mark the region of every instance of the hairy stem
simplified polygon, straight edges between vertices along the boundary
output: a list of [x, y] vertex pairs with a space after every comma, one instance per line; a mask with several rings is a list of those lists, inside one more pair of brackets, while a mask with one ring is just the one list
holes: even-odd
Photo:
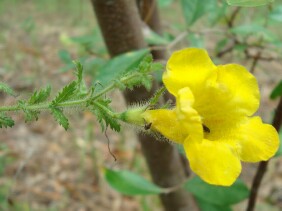
[[[56, 106], [54, 107], [61, 108], [71, 107], [78, 106], [85, 106], [86, 103], [90, 101], [93, 102], [100, 97], [105, 94], [118, 87], [119, 86], [115, 83], [117, 82], [113, 82], [107, 86], [93, 96], [88, 96], [84, 98], [81, 99], [71, 100], [56, 104]], [[48, 101], [48, 102], [32, 105], [26, 105], [25, 108], [27, 110], [45, 110], [49, 109], [50, 104], [51, 106], [52, 101]], [[1, 106], [0, 108], [0, 112], [4, 112], [19, 111], [23, 108], [19, 105], [11, 105], [9, 106]], [[134, 79], [140, 77], [140, 73], [136, 72], [133, 73], [127, 76], [125, 76], [119, 79], [121, 83], [125, 84], [126, 85], [129, 81]]]

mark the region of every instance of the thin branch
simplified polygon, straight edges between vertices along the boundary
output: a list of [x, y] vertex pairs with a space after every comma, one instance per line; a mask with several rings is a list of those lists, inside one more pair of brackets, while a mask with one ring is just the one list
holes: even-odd
[[235, 38], [231, 46], [228, 47], [219, 52], [218, 52], [216, 56], [220, 58], [221, 57], [227, 53], [231, 52], [238, 43], [239, 45], [239, 43]]
[[226, 19], [228, 27], [228, 28], [232, 28], [234, 24], [235, 18], [236, 18], [238, 14], [241, 9], [241, 7], [236, 7], [232, 14], [231, 15], [229, 19]]
[[252, 66], [251, 67], [250, 72], [253, 73], [254, 73], [255, 69], [257, 65], [262, 52], [263, 51], [258, 51], [257, 53], [253, 58]]
[[187, 34], [188, 36], [188, 31], [183, 31], [185, 32], [180, 33], [172, 42], [167, 45], [167, 49], [172, 49], [174, 46], [185, 38], [186, 38]]
[[[264, 175], [266, 173], [267, 167], [269, 161], [264, 161], [260, 162], [257, 172], [254, 178], [249, 199], [248, 206], [246, 210], [247, 211], [253, 211], [255, 206], [256, 201], [259, 188]], [[275, 129], [279, 132], [282, 122], [282, 97], [280, 97], [280, 100], [276, 110], [272, 125], [273, 125]]]
[[[221, 57], [227, 53], [231, 52], [234, 48], [236, 45], [240, 43], [236, 37], [236, 36], [233, 35], [233, 41], [232, 45], [221, 51], [217, 53], [217, 57]], [[227, 24], [229, 30], [230, 29], [233, 27], [235, 19], [239, 13], [241, 9], [241, 7], [237, 7], [233, 12], [230, 17], [231, 18], [227, 18], [226, 16], [226, 20]]]

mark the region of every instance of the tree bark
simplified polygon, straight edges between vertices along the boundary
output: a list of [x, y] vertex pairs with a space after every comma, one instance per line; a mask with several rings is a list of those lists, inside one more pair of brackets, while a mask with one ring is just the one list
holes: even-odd
[[[139, 16], [136, 4], [134, 0], [91, 0], [107, 47], [110, 54], [113, 57], [122, 53], [146, 47], [141, 28], [141, 20]], [[185, 174], [181, 162], [179, 154], [174, 146], [166, 142], [162, 142], [157, 140], [151, 136], [141, 135], [139, 133], [138, 137], [153, 179], [155, 183], [163, 187], [171, 187], [179, 184], [185, 180]], [[179, 189], [174, 192], [167, 194], [162, 194], [161, 199], [164, 206], [165, 210], [170, 211], [185, 210], [189, 210], [190, 207], [188, 194], [184, 189]], [[124, 93], [127, 103], [130, 104], [137, 101], [142, 101], [151, 97], [152, 93], [147, 92], [142, 86], [141, 88], [137, 88], [132, 92], [126, 92]]]
[[[150, 29], [157, 33], [157, 34], [162, 35], [163, 32], [160, 19], [159, 12], [157, 5], [157, 1], [155, 0], [137, 0], [137, 2], [139, 10], [140, 15], [144, 23], [147, 24]], [[164, 50], [154, 50], [151, 52], [154, 58], [155, 59], [159, 59], [161, 60], [166, 59], [166, 51]]]

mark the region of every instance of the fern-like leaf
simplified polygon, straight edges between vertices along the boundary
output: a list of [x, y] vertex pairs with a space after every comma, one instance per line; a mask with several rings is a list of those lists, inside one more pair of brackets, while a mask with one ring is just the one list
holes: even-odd
[[15, 96], [16, 96], [16, 95], [12, 88], [10, 87], [6, 84], [2, 82], [0, 82], [0, 91], [2, 91], [8, 94], [8, 95]]
[[50, 107], [51, 111], [52, 114], [57, 122], [66, 130], [69, 128], [69, 123], [67, 118], [63, 113], [61, 109], [54, 107]]
[[30, 98], [28, 102], [29, 105], [38, 104], [45, 101], [49, 96], [51, 91], [51, 86], [48, 85], [45, 89], [42, 89], [38, 91], [37, 92], [36, 90]]
[[109, 105], [111, 101], [110, 99], [101, 99], [96, 102], [104, 108], [103, 110], [102, 108], [97, 106], [93, 106], [91, 110], [95, 115], [97, 117], [103, 132], [109, 125], [111, 129], [116, 131], [119, 132], [120, 130], [120, 125], [118, 121], [114, 118], [107, 112], [105, 110], [111, 111], [111, 109]]
[[6, 116], [4, 113], [0, 113], [0, 128], [4, 128], [2, 127], [6, 128], [9, 127], [13, 127], [14, 125], [14, 120], [10, 117]]
[[83, 68], [82, 64], [78, 61], [73, 61], [74, 65], [75, 63], [76, 69], [75, 74], [77, 78], [77, 82], [79, 85], [82, 81], [83, 77]]
[[52, 102], [52, 106], [54, 106], [58, 105], [58, 104], [66, 101], [73, 97], [74, 93], [75, 94], [77, 82], [75, 81], [72, 82], [63, 88], [61, 92], [59, 92], [59, 93]]

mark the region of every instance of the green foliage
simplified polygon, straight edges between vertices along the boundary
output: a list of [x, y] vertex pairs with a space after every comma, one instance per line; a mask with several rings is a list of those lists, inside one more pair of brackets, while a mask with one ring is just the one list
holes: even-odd
[[9, 94], [7, 95], [15, 96], [15, 93], [11, 87], [10, 87], [6, 84], [2, 82], [0, 82], [0, 91], [4, 91], [2, 92]]
[[274, 21], [281, 22], [282, 22], [282, 5], [277, 5], [279, 6], [274, 7], [272, 11], [270, 12], [268, 18], [269, 16], [269, 19]]
[[277, 86], [273, 89], [271, 93], [270, 98], [274, 100], [275, 99], [281, 96], [282, 96], [282, 81], [281, 79]]
[[72, 64], [73, 66], [72, 62], [72, 58], [70, 53], [66, 50], [62, 49], [63, 50], [59, 50], [58, 55], [61, 60], [62, 61], [66, 64]]
[[190, 47], [204, 48], [204, 42], [203, 37], [199, 36], [199, 35], [194, 33], [190, 33], [188, 36], [189, 44], [190, 42]]
[[105, 169], [105, 178], [112, 188], [113, 188], [117, 191], [123, 194], [131, 196], [134, 195], [142, 195], [155, 194], [159, 194], [163, 192], [163, 189], [148, 181], [142, 177], [136, 174], [129, 171], [118, 171], [109, 169]]
[[52, 105], [55, 106], [70, 99], [74, 96], [77, 86], [76, 87], [77, 83], [78, 82], [74, 81], [72, 82], [63, 88], [61, 92], [58, 93], [58, 94], [52, 102]]
[[51, 90], [51, 86], [48, 85], [44, 90], [44, 88], [34, 92], [28, 101], [28, 104], [31, 105], [38, 104], [43, 102], [47, 100], [47, 99], [50, 95]]
[[72, 62], [74, 63], [76, 67], [76, 71], [73, 73], [75, 74], [77, 78], [76, 83], [76, 89], [77, 95], [82, 97], [86, 95], [87, 95], [88, 92], [86, 84], [84, 80], [83, 79], [83, 67], [81, 63], [77, 61]]
[[227, 2], [226, 4], [223, 0], [223, 2], [220, 3], [222, 4], [217, 3], [217, 4], [215, 3], [210, 6], [210, 10], [208, 14], [208, 19], [211, 26], [213, 26], [217, 23], [224, 17], [226, 16], [226, 11], [228, 7]]
[[[77, 48], [78, 58], [76, 59], [82, 63], [84, 67], [84, 72], [88, 73], [93, 76], [95, 74], [96, 70], [100, 68], [104, 65], [106, 61], [104, 57], [106, 53], [106, 49], [98, 27], [95, 27], [91, 32], [79, 36], [71, 37], [64, 35], [60, 36], [61, 41], [67, 48], [71, 47], [72, 49]], [[64, 72], [74, 68], [75, 66], [72, 61], [71, 53], [67, 49], [63, 49], [58, 52], [58, 56], [65, 65], [60, 70]]]
[[2, 127], [6, 128], [8, 127], [12, 127], [14, 126], [14, 122], [12, 118], [7, 116], [5, 113], [1, 112], [0, 113], [0, 128], [4, 128]]
[[161, 7], [165, 7], [170, 6], [173, 1], [174, 0], [158, 0], [158, 5]]
[[215, 50], [216, 54], [217, 53], [221, 51], [225, 48], [228, 43], [229, 39], [228, 38], [224, 38], [220, 40], [219, 40], [216, 45]]
[[97, 74], [95, 78], [95, 82], [99, 81], [103, 86], [107, 85], [108, 84], [114, 80], [118, 78], [125, 73], [132, 71], [137, 67], [140, 62], [144, 57], [149, 52], [148, 49], [143, 49], [141, 50], [135, 51], [123, 54], [113, 58], [98, 70]]
[[116, 118], [115, 120], [114, 114], [110, 106], [111, 100], [109, 99], [98, 99], [96, 103], [95, 103], [90, 107], [92, 112], [94, 113], [98, 120], [102, 129], [102, 131], [105, 131], [108, 126], [110, 126], [110, 128], [118, 132], [120, 131], [120, 125], [117, 120]]
[[186, 19], [186, 24], [189, 26], [193, 25], [195, 22], [213, 8], [214, 8], [217, 2], [215, 1], [217, 0], [181, 0], [181, 5], [183, 10], [185, 21]]
[[227, 0], [227, 3], [230, 5], [234, 6], [251, 7], [261, 6], [264, 5], [274, 2], [274, 0]]
[[224, 206], [217, 205], [209, 203], [204, 200], [201, 199], [197, 197], [195, 197], [195, 198], [200, 209], [200, 211], [232, 211], [232, 208], [229, 206], [228, 205]]
[[68, 120], [64, 114], [63, 113], [61, 109], [59, 108], [53, 107], [55, 106], [50, 106], [51, 112], [56, 121], [66, 130], [69, 128], [69, 124]]
[[245, 199], [249, 196], [249, 191], [247, 187], [241, 180], [237, 180], [232, 186], [228, 187], [216, 186], [207, 184], [198, 177], [194, 177], [194, 178], [188, 181], [184, 186], [185, 189], [190, 192], [195, 196], [201, 201], [204, 201], [205, 203], [214, 205], [222, 207], [228, 207], [228, 206], [239, 202]]
[[170, 42], [171, 41], [166, 38], [160, 35], [153, 31], [148, 27], [147, 26], [145, 33], [144, 32], [145, 37], [145, 41], [149, 44], [152, 45], [166, 45], [170, 43]]
[[[9, 111], [17, 111], [21, 110], [25, 115], [25, 121], [39, 120], [38, 119], [41, 109], [49, 110], [57, 122], [67, 130], [69, 127], [69, 123], [67, 118], [64, 114], [64, 109], [68, 107], [75, 107], [92, 111], [97, 117], [103, 131], [105, 131], [108, 126], [115, 131], [120, 131], [120, 115], [114, 112], [110, 106], [111, 100], [103, 98], [106, 93], [116, 88], [123, 90], [126, 88], [132, 88], [136, 86], [144, 85], [148, 89], [150, 89], [152, 85], [152, 72], [156, 71], [164, 67], [161, 65], [153, 62], [152, 56], [143, 54], [148, 50], [142, 50], [136, 53], [131, 63], [124, 65], [126, 69], [121, 73], [119, 77], [109, 78], [106, 80], [113, 79], [112, 81], [107, 81], [108, 85], [97, 91], [95, 85], [88, 88], [87, 87], [83, 78], [83, 65], [79, 62], [74, 62], [76, 69], [74, 73], [76, 79], [64, 87], [57, 94], [54, 99], [47, 101], [51, 91], [51, 87], [49, 86], [34, 92], [28, 100], [19, 100], [16, 105], [0, 107], [1, 116], [0, 117], [0, 127], [12, 127], [14, 124], [13, 120], [3, 113]], [[114, 58], [115, 62], [109, 61], [112, 65], [122, 64], [119, 62], [126, 60], [118, 58]], [[123, 57], [131, 57], [129, 53]], [[138, 59], [142, 59], [138, 63]]]
[[165, 87], [162, 87], [160, 88], [155, 92], [153, 97], [149, 100], [149, 105], [152, 106], [156, 105], [158, 102], [160, 98], [164, 93], [166, 89]]
[[37, 110], [28, 109], [28, 104], [27, 102], [23, 100], [19, 100], [18, 103], [18, 107], [24, 112], [25, 116], [25, 122], [29, 122], [35, 120], [37, 121], [38, 120], [38, 116], [40, 112], [41, 111]]
[[83, 77], [83, 67], [81, 63], [77, 61], [72, 62], [75, 64], [76, 68], [76, 70], [74, 74], [76, 75], [77, 79], [77, 83], [80, 84], [81, 84]]
[[7, 165], [11, 163], [13, 160], [11, 156], [9, 156], [9, 151], [8, 147], [4, 144], [1, 143], [0, 146], [0, 176], [2, 176]]
[[236, 34], [247, 37], [246, 36], [254, 35], [256, 38], [260, 38], [261, 35], [266, 41], [273, 42], [277, 41], [278, 39], [272, 32], [263, 26], [258, 24], [252, 23], [248, 24], [242, 25], [235, 27], [233, 27], [230, 31], [235, 34]]

